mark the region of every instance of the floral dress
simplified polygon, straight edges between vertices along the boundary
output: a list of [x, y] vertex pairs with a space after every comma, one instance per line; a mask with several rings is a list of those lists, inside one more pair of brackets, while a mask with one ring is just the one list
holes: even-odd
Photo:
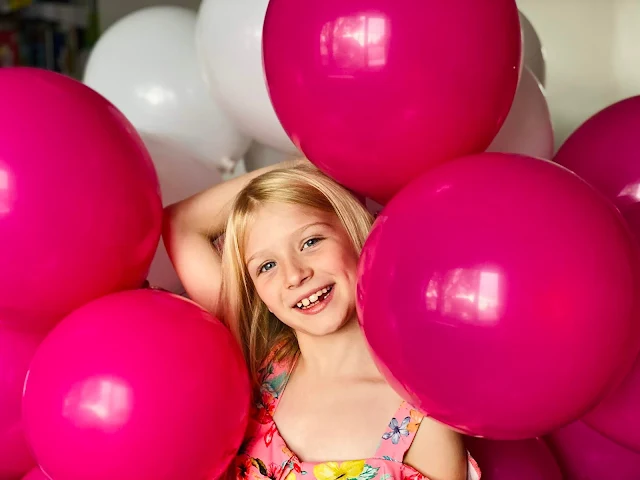
[[[252, 416], [245, 440], [227, 478], [241, 480], [424, 480], [429, 479], [402, 461], [411, 444], [424, 416], [404, 401], [389, 423], [387, 431], [382, 435], [377, 451], [372, 458], [351, 461], [315, 463], [303, 462], [289, 448], [280, 434], [273, 419], [273, 415], [293, 368], [293, 362], [273, 362], [268, 359], [262, 375], [263, 381], [259, 400], [253, 408]], [[475, 461], [469, 455], [468, 480], [480, 480], [480, 471]]]

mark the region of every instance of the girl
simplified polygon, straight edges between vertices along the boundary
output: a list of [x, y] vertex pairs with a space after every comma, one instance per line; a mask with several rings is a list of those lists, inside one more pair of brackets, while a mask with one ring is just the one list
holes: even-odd
[[[465, 450], [460, 436], [445, 426], [419, 413], [390, 387], [376, 367], [356, 318], [355, 293], [358, 257], [373, 221], [371, 215], [349, 192], [303, 159], [290, 164], [267, 167], [224, 183], [167, 208], [164, 238], [169, 254], [189, 296], [227, 323], [241, 344], [256, 391], [256, 403], [245, 442], [230, 470], [231, 478], [286, 480], [403, 480], [450, 480], [479, 479], [480, 472]], [[211, 242], [225, 232], [221, 257]]]

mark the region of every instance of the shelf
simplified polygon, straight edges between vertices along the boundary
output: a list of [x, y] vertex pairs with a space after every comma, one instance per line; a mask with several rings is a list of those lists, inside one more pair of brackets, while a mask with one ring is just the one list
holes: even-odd
[[88, 26], [90, 17], [90, 9], [88, 5], [82, 5], [66, 3], [49, 2], [34, 3], [22, 11], [23, 18], [41, 20], [59, 23], [72, 27], [85, 28]]
[[9, 14], [15, 12], [31, 5], [33, 0], [0, 0], [0, 14]]

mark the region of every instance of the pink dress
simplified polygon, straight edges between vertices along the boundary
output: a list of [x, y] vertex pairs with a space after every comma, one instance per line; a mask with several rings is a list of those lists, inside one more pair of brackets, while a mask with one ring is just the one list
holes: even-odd
[[[382, 436], [377, 450], [373, 457], [359, 460], [340, 462], [311, 463], [302, 461], [288, 447], [279, 432], [273, 419], [273, 415], [286, 385], [295, 362], [273, 362], [268, 359], [262, 372], [261, 398], [254, 407], [246, 438], [229, 472], [229, 477], [244, 480], [380, 480], [428, 480], [425, 476], [402, 462], [411, 444], [424, 416], [406, 402], [402, 402]], [[469, 455], [468, 480], [480, 480], [480, 471], [475, 461]]]

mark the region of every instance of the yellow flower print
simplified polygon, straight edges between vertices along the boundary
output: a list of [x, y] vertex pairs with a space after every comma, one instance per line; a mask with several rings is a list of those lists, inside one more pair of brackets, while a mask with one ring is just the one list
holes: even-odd
[[294, 471], [292, 471], [286, 476], [285, 480], [296, 480], [296, 475]]
[[329, 462], [321, 464], [315, 466], [313, 471], [314, 475], [317, 480], [329, 480], [356, 479], [361, 475], [365, 467], [365, 460], [360, 460], [358, 461], [349, 461], [339, 464], [336, 462]]

